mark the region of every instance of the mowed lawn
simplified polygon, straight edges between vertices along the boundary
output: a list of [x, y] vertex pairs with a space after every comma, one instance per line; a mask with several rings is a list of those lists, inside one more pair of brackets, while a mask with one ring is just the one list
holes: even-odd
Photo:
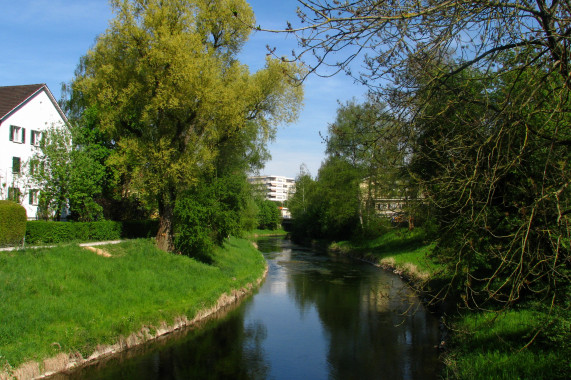
[[11, 252], [0, 252], [0, 370], [14, 368], [27, 361], [44, 359], [62, 353], [80, 352], [84, 357], [89, 355], [101, 344], [113, 344], [120, 337], [139, 331], [143, 326], [158, 327], [164, 321], [171, 326], [176, 316], [186, 315], [191, 320], [199, 310], [213, 306], [222, 294], [256, 281], [264, 272], [265, 260], [249, 241], [231, 238], [213, 256], [213, 264], [204, 264], [188, 257], [166, 253], [156, 249], [152, 241], [147, 239], [128, 241], [120, 244], [97, 247], [110, 253], [113, 257], [103, 257], [76, 245], [70, 245], [47, 249], [33, 249]]

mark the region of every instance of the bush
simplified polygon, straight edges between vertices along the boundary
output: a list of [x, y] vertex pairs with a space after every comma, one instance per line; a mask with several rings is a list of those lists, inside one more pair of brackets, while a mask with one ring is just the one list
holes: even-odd
[[177, 220], [177, 233], [175, 239], [175, 246], [177, 251], [181, 253], [195, 258], [206, 263], [210, 263], [210, 255], [216, 245], [221, 245], [225, 238], [229, 236], [232, 232], [237, 232], [236, 217], [235, 213], [227, 209], [224, 204], [209, 196], [208, 192], [204, 188], [192, 193], [187, 193], [179, 198], [176, 203], [175, 212]]
[[89, 241], [98, 241], [115, 240], [123, 238], [130, 238], [151, 237], [156, 235], [158, 228], [158, 221], [133, 221], [123, 222], [109, 221], [87, 222], [65, 222], [43, 221], [29, 221], [26, 233], [26, 242], [30, 244], [50, 244], [70, 242]]
[[0, 246], [18, 244], [22, 242], [26, 233], [26, 226], [27, 216], [25, 208], [15, 202], [9, 201], [0, 201]]
[[30, 244], [49, 244], [69, 242], [86, 241], [113, 240], [121, 238], [121, 223], [112, 221], [86, 222], [65, 222], [43, 221], [30, 221], [28, 227], [26, 234], [26, 241]]

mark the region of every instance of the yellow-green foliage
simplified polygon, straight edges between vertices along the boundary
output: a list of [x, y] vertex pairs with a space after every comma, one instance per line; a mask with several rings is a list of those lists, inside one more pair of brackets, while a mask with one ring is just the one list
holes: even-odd
[[25, 235], [27, 216], [25, 208], [17, 203], [10, 201], [0, 201], [0, 246], [21, 243]]
[[95, 45], [84, 58], [82, 68], [73, 82], [73, 89], [83, 94], [88, 103], [99, 111], [101, 129], [110, 135], [117, 144], [117, 148], [108, 162], [132, 178], [132, 185], [158, 202], [161, 219], [170, 217], [176, 194], [196, 182], [198, 174], [211, 168], [217, 156], [221, 142], [231, 140], [248, 128], [255, 127], [258, 141], [252, 142], [265, 144], [275, 133], [275, 125], [292, 122], [297, 116], [303, 90], [293, 78], [301, 71], [297, 65], [268, 57], [265, 68], [253, 74], [235, 58], [251, 31], [255, 19], [251, 8], [245, 0], [171, 0], [167, 2], [156, 0], [112, 1], [116, 16], [107, 31], [100, 35]]

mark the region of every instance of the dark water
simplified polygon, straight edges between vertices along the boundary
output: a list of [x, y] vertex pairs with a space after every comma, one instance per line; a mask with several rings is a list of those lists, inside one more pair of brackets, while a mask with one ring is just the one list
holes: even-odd
[[434, 317], [426, 313], [416, 297], [398, 277], [368, 265], [317, 254], [280, 239], [266, 239], [259, 242], [259, 249], [265, 253], [269, 267], [268, 277], [257, 293], [217, 320], [208, 322], [200, 328], [182, 332], [70, 374], [63, 374], [55, 377], [61, 379], [436, 379], [437, 362], [438, 323]]

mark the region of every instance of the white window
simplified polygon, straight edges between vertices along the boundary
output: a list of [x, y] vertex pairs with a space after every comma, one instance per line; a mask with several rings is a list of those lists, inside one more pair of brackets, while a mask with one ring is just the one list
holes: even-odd
[[25, 128], [18, 127], [18, 126], [11, 125], [9, 131], [9, 137], [10, 141], [12, 141], [16, 143], [25, 143]]
[[31, 145], [38, 146], [40, 145], [41, 138], [42, 136], [42, 131], [32, 130], [30, 136], [31, 134]]

